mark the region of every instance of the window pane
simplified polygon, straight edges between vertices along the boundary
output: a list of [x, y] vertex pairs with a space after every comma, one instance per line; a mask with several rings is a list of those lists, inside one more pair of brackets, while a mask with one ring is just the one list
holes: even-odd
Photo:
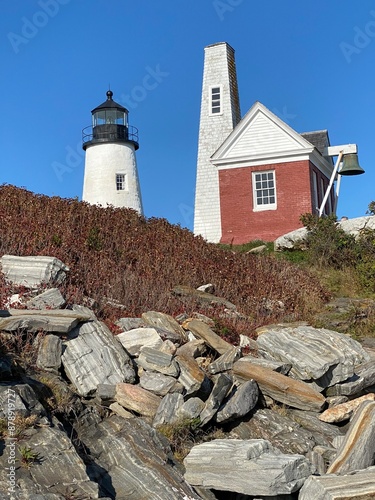
[[116, 174], [116, 188], [118, 191], [121, 190], [125, 190], [125, 174]]
[[253, 174], [254, 186], [254, 193], [256, 201], [256, 205], [266, 208], [267, 205], [275, 205], [276, 201], [275, 179], [274, 172], [262, 172]]
[[221, 111], [221, 96], [220, 87], [214, 87], [212, 88], [211, 89], [211, 113], [220, 113]]

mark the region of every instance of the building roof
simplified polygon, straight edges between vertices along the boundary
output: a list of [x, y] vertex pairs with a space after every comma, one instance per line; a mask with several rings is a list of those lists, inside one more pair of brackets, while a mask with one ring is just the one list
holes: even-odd
[[99, 110], [104, 109], [110, 109], [108, 108], [119, 109], [117, 110], [128, 112], [128, 110], [121, 105], [112, 100], [113, 92], [109, 90], [106, 92], [107, 98], [108, 99], [92, 110], [91, 113], [93, 113]]
[[314, 131], [302, 133], [300, 135], [310, 142], [315, 148], [323, 155], [324, 148], [328, 147], [330, 144], [328, 133], [328, 130], [320, 130], [318, 131]]

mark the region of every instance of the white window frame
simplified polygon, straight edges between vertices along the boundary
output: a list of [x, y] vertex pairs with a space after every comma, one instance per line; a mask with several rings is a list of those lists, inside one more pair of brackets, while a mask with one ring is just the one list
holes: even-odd
[[[277, 210], [277, 202], [276, 179], [276, 175], [275, 170], [268, 170], [264, 171], [256, 171], [252, 172], [253, 199], [253, 211]], [[270, 203], [264, 203], [258, 204], [258, 191], [263, 190], [267, 190], [272, 188], [274, 191], [273, 198], [274, 196], [274, 202]], [[262, 176], [263, 173], [267, 175], [266, 181], [268, 185], [269, 179], [269, 174], [272, 174], [273, 187], [266, 187], [262, 189], [262, 187], [257, 189], [257, 182], [262, 182], [263, 179], [257, 180], [257, 176]]]
[[[222, 98], [223, 96], [223, 89], [222, 85], [213, 85], [209, 87], [209, 115], [212, 116], [219, 116], [223, 114]], [[213, 96], [212, 92], [214, 88], [215, 89], [218, 88], [219, 90], [219, 112], [213, 112]]]
[[313, 213], [316, 214], [319, 212], [319, 207], [318, 188], [318, 176], [315, 170], [312, 171], [313, 177], [313, 205], [314, 203], [313, 209]]
[[126, 186], [127, 181], [127, 177], [125, 173], [118, 172], [120, 173], [116, 173], [116, 179], [115, 177], [116, 187], [116, 191], [119, 192], [126, 191], [127, 189], [127, 184]]

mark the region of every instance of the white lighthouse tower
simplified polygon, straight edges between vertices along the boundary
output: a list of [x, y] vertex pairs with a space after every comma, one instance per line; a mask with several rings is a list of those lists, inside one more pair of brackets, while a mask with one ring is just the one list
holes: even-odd
[[82, 200], [92, 204], [96, 204], [104, 206], [112, 205], [116, 207], [123, 207], [132, 208], [142, 215], [143, 211], [135, 152], [139, 148], [138, 139], [138, 129], [128, 126], [128, 110], [111, 99], [114, 92], [107, 90], [107, 100], [92, 111], [92, 125], [83, 129], [83, 148], [86, 152], [83, 191]]
[[210, 158], [221, 145], [241, 119], [234, 50], [227, 42], [221, 42], [205, 47], [205, 53], [201, 105], [196, 183], [194, 221], [194, 234], [203, 236], [207, 241], [215, 243], [219, 242], [221, 237], [221, 229], [219, 183], [217, 167], [212, 164]]

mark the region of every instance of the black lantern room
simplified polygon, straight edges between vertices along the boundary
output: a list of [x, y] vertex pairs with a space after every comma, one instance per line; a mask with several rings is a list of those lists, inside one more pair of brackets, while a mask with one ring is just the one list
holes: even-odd
[[87, 146], [92, 144], [114, 142], [132, 142], [136, 150], [139, 148], [138, 139], [138, 130], [134, 127], [129, 127], [128, 122], [128, 110], [113, 100], [113, 92], [109, 89], [106, 94], [108, 99], [96, 108], [92, 110], [92, 126], [87, 127], [82, 131], [83, 139], [83, 149], [86, 150]]

